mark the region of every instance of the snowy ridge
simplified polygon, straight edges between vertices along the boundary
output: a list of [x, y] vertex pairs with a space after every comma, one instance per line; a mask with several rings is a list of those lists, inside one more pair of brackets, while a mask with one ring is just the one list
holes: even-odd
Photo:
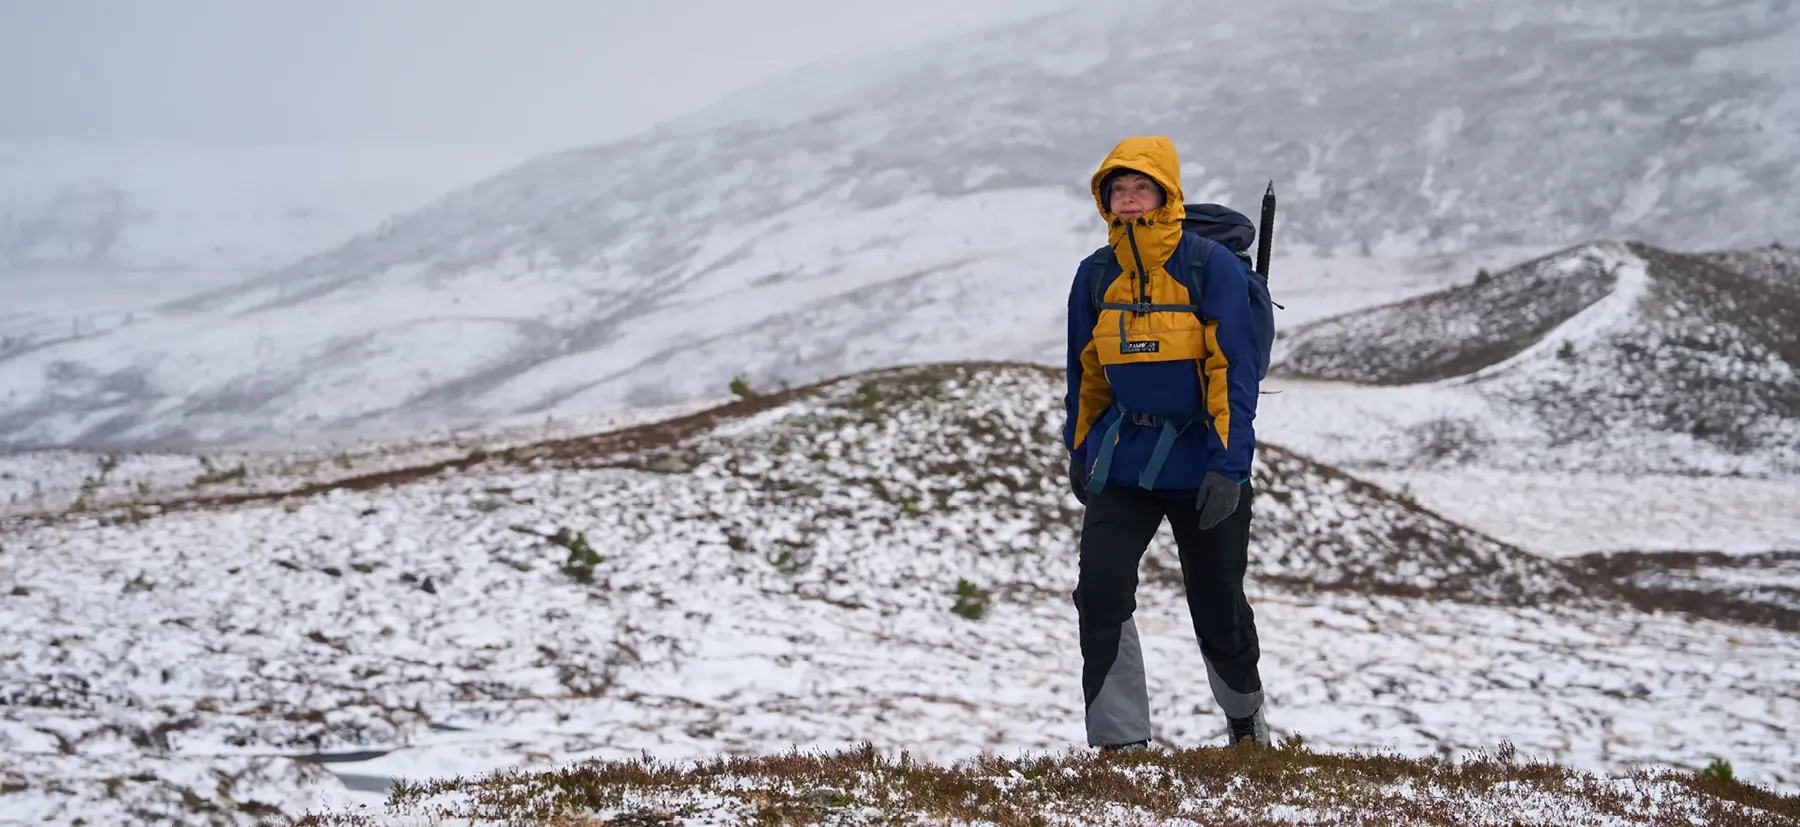
[[[1060, 13], [889, 57], [861, 57], [856, 72], [821, 66], [639, 138], [538, 158], [252, 283], [214, 291], [131, 323], [0, 358], [0, 447], [138, 449], [152, 445], [228, 444], [270, 436], [452, 427], [503, 415], [577, 412], [678, 402], [716, 393], [738, 374], [765, 388], [891, 365], [961, 359], [1043, 359], [1055, 349], [1071, 264], [1101, 242], [1085, 178], [1116, 140], [1135, 131], [1169, 134], [1183, 150], [1186, 195], [1253, 209], [1265, 180], [1282, 182], [1281, 254], [1410, 255], [1633, 238], [1674, 247], [1761, 244], [1791, 231], [1800, 156], [1800, 97], [1786, 80], [1800, 27], [1766, 4], [1539, 0], [1472, 10], [1419, 0], [1385, 4], [1307, 0], [1217, 9], [1171, 0], [1136, 0]], [[1372, 60], [1369, 44], [1393, 44], [1387, 57]]]
[[[667, 760], [873, 742], [934, 760], [1063, 748], [1080, 740], [1078, 656], [1072, 643], [1075, 509], [1061, 474], [1059, 376], [1029, 366], [951, 365], [867, 374], [625, 430], [516, 446], [468, 464], [381, 476], [386, 484], [133, 515], [123, 506], [0, 527], [0, 623], [12, 632], [0, 653], [0, 741], [17, 759], [0, 806], [25, 819], [178, 817], [191, 823], [248, 823], [255, 814], [367, 803], [325, 770], [371, 790], [398, 776], [419, 779], [650, 751]], [[1418, 757], [1509, 742], [1576, 767], [1617, 773], [1638, 766], [1686, 766], [1722, 751], [1748, 780], [1793, 788], [1797, 753], [1780, 723], [1796, 716], [1791, 632], [1631, 609], [1600, 578], [1499, 544], [1271, 445], [1259, 470], [1259, 532], [1252, 572], [1274, 727], [1324, 749], [1388, 748]], [[1206, 682], [1179, 599], [1151, 565], [1139, 605], [1159, 740], [1175, 744], [1216, 743], [1223, 722], [1193, 688]], [[1166, 569], [1173, 557], [1166, 529], [1149, 554]]]
[[1389, 443], [1388, 468], [1477, 463], [1505, 469], [1633, 473], [1789, 475], [1800, 473], [1800, 337], [1785, 321], [1800, 315], [1800, 279], [1786, 280], [1728, 269], [1720, 263], [1760, 260], [1752, 255], [1702, 257], [1633, 244], [1584, 246], [1448, 291], [1305, 326], [1288, 334], [1280, 375], [1411, 385], [1383, 392], [1388, 418], [1426, 402], [1439, 413], [1404, 421], [1412, 436], [1397, 431], [1377, 441]]
[[[1494, 367], [1521, 356], [1560, 327], [1582, 317], [1590, 327], [1613, 320], [1635, 297], [1617, 278], [1623, 250], [1616, 245], [1585, 245], [1532, 260], [1489, 277], [1477, 276], [1475, 282], [1286, 330], [1272, 371], [1275, 375], [1393, 385], [1451, 378]], [[1607, 300], [1611, 311], [1594, 307]]]
[[1633, 324], [1642, 304], [1650, 295], [1650, 281], [1647, 262], [1629, 254], [1622, 246], [1598, 245], [1584, 250], [1586, 266], [1599, 268], [1610, 277], [1611, 289], [1603, 298], [1568, 318], [1517, 354], [1497, 364], [1476, 371], [1469, 376], [1475, 381], [1552, 364], [1562, 349], [1601, 346], [1610, 338]]
[[1616, 455], [1642, 446], [1646, 435], [1658, 435], [1673, 445], [1697, 443], [1701, 450], [1669, 457], [1670, 471], [1800, 474], [1800, 360], [1800, 332], [1770, 325], [1782, 308], [1800, 307], [1800, 282], [1783, 289], [1746, 293], [1752, 283], [1691, 258], [1641, 245], [1632, 245], [1632, 254], [1642, 262], [1650, 287], [1604, 335], [1583, 331], [1559, 343], [1554, 353], [1538, 349], [1530, 366], [1469, 379], [1476, 388], [1545, 423], [1564, 440], [1592, 445], [1596, 453]]

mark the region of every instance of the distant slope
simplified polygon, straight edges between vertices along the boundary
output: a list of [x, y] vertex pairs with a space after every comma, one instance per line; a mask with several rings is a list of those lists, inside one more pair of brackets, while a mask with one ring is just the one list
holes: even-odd
[[1800, 282], [1800, 250], [1773, 243], [1769, 246], [1749, 249], [1708, 252], [1698, 254], [1699, 258], [1733, 272], [1773, 285], [1790, 287]]
[[1553, 335], [1531, 365], [1476, 380], [1485, 392], [1508, 399], [1558, 427], [1566, 440], [1602, 440], [1619, 432], [1650, 431], [1687, 435], [1731, 453], [1790, 452], [1800, 443], [1800, 326], [1784, 325], [1785, 320], [1800, 319], [1800, 281], [1777, 284], [1746, 277], [1696, 258], [1635, 244], [1630, 251], [1641, 261], [1647, 289], [1612, 328]]
[[1709, 552], [1628, 551], [1593, 553], [1572, 562], [1580, 568], [1616, 581], [1627, 600], [1648, 611], [1682, 611], [1741, 622], [1761, 624], [1800, 634], [1800, 551], [1775, 551], [1752, 554], [1731, 554]]
[[338, 147], [330, 146], [181, 148], [92, 145], [0, 144], [0, 283], [17, 273], [137, 273], [145, 271], [237, 271], [242, 278], [325, 250], [371, 230], [396, 213], [412, 209], [511, 165], [518, 159], [499, 153], [417, 147]]
[[1518, 355], [1560, 325], [1606, 296], [1616, 287], [1618, 261], [1601, 248], [1584, 246], [1553, 254], [1452, 289], [1308, 325], [1284, 333], [1285, 350], [1274, 370], [1279, 375], [1394, 385], [1439, 380], [1473, 373]]
[[[995, 749], [1063, 749], [1081, 737], [1072, 605], [1078, 532], [1056, 445], [1061, 385], [1054, 371], [1003, 365], [948, 365], [865, 374], [623, 431], [510, 447], [288, 497], [178, 506], [159, 516], [120, 509], [0, 525], [0, 622], [10, 633], [0, 668], [0, 737], [9, 744], [8, 806], [52, 821], [150, 811], [221, 825], [345, 800], [326, 768], [370, 777], [446, 775], [580, 756], [629, 757], [646, 748], [665, 758], [872, 742], [936, 759]], [[1800, 679], [1789, 636], [1774, 630], [1639, 613], [1582, 572], [1493, 541], [1271, 446], [1259, 471], [1251, 581], [1272, 687], [1272, 724], [1323, 749], [1383, 748], [1422, 757], [1510, 739], [1525, 756], [1554, 751], [1575, 768], [1680, 765], [1723, 749], [1747, 779], [1799, 784], [1779, 702], [1763, 722], [1736, 718], [1719, 694], [1773, 692]], [[1206, 682], [1179, 594], [1152, 566], [1138, 604], [1161, 740], [1184, 745], [1218, 743], [1220, 718], [1194, 688]], [[1628, 712], [1657, 738], [1608, 741], [1607, 721]], [[1729, 628], [1739, 669], [1721, 672], [1712, 654]], [[1174, 556], [1165, 532], [1148, 554], [1166, 568]]]
[[[1530, 432], [1564, 454], [1545, 468], [1639, 461], [1642, 469], [1697, 471], [1715, 470], [1800, 472], [1800, 283], [1782, 250], [1687, 256], [1642, 244], [1582, 246], [1494, 276], [1491, 280], [1299, 328], [1289, 334], [1276, 375], [1394, 385], [1429, 383], [1420, 393], [1468, 391], [1494, 407], [1487, 422], [1456, 413], [1431, 425], [1448, 456], [1503, 458]], [[1535, 462], [1544, 457], [1542, 444], [1525, 448]]]
[[[1022, 495], [1011, 502], [1040, 531], [1061, 531], [1071, 516], [1055, 448], [1060, 430], [1060, 372], [1044, 368], [974, 363], [888, 369], [761, 397], [663, 422], [582, 437], [478, 451], [413, 468], [395, 468], [304, 487], [301, 497], [341, 489], [365, 490], [479, 468], [488, 463], [639, 469], [659, 474], [725, 461], [741, 477], [745, 461], [759, 466], [757, 500], [770, 507], [827, 510], [807, 521], [828, 524], [830, 506], [791, 496], [796, 491], [869, 489], [881, 501], [899, 505], [903, 513], [966, 500], [972, 490], [991, 497], [1014, 488]], [[1258, 447], [1265, 489], [1257, 504], [1268, 543], [1260, 575], [1291, 589], [1393, 594], [1509, 604], [1593, 596], [1574, 571], [1450, 522], [1386, 492], [1271, 444]], [[203, 495], [186, 487], [121, 503], [117, 494], [97, 509], [103, 513], [143, 515], [282, 501], [287, 491], [262, 489]], [[892, 468], [905, 468], [916, 481], [903, 484], [887, 478]], [[922, 442], [895, 438], [904, 432], [927, 434]]]
[[[1181, 149], [1189, 198], [1230, 202], [1251, 211], [1265, 181], [1276, 178], [1283, 205], [1282, 251], [1392, 255], [1628, 237], [1679, 249], [1760, 244], [1793, 232], [1800, 185], [1800, 93], [1787, 81], [1800, 36], [1795, 17], [1766, 4], [1534, 0], [1464, 9], [1425, 0], [1381, 4], [1310, 0], [1216, 7], [1175, 0], [1094, 4], [894, 55], [872, 55], [802, 71], [630, 140], [540, 157], [252, 283], [211, 292], [111, 331], [53, 342], [1, 363], [0, 448], [248, 442], [262, 437], [412, 430], [517, 415], [674, 403], [718, 392], [738, 374], [764, 387], [898, 364], [961, 359], [1039, 359], [1056, 347], [1071, 264], [1103, 238], [1083, 180], [1115, 142], [1129, 133], [1167, 133]], [[1278, 22], [1281, 37], [1254, 36]]]
[[1679, 283], [1707, 313], [1716, 315], [1723, 321], [1750, 332], [1764, 346], [1791, 365], [1800, 365], [1800, 252], [1777, 246], [1747, 250], [1714, 252], [1688, 256], [1674, 255], [1653, 247], [1638, 244], [1637, 251], [1651, 260], [1653, 267]]

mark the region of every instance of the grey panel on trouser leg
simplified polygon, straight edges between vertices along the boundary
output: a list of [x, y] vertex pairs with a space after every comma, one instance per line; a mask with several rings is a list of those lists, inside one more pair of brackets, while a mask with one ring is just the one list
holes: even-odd
[[1263, 693], [1260, 689], [1250, 693], [1242, 693], [1231, 689], [1217, 673], [1210, 662], [1206, 660], [1206, 670], [1215, 699], [1227, 716], [1237, 718], [1243, 718], [1252, 715], [1261, 707], [1263, 700]]
[[1141, 647], [1134, 619], [1128, 618], [1122, 625], [1117, 654], [1096, 697], [1085, 711], [1089, 746], [1121, 745], [1150, 739], [1150, 728], [1147, 689]]

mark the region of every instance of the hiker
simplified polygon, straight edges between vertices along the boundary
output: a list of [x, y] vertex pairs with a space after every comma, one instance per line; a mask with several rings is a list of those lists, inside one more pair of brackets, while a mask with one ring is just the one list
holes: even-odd
[[[1084, 260], [1075, 277], [1068, 308], [1068, 390], [1064, 439], [1072, 488], [1086, 508], [1080, 538], [1077, 606], [1088, 744], [1106, 750], [1147, 747], [1151, 733], [1147, 689], [1134, 614], [1139, 562], [1166, 516], [1177, 544], [1187, 600], [1215, 700], [1227, 716], [1230, 743], [1268, 744], [1254, 615], [1244, 593], [1252, 494], [1253, 419], [1266, 355], [1260, 355], [1246, 286], [1250, 269], [1227, 247], [1183, 231], [1184, 208], [1176, 149], [1165, 137], [1132, 137], [1118, 143], [1091, 178], [1092, 193], [1108, 229], [1108, 245]], [[1201, 287], [1197, 308], [1183, 277]]]

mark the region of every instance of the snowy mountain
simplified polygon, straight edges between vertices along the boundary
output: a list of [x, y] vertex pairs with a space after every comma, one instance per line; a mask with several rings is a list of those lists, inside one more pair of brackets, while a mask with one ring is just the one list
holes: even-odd
[[[1576, 247], [1448, 290], [1305, 325], [1288, 333], [1275, 373], [1284, 377], [1412, 386], [1388, 401], [1435, 399], [1436, 414], [1407, 424], [1411, 446], [1395, 447], [1388, 459], [1396, 465], [1483, 464], [1509, 468], [1609, 471], [1624, 473], [1800, 473], [1800, 257], [1779, 248], [1688, 256], [1641, 244], [1598, 244]], [[1369, 395], [1363, 389], [1341, 389], [1339, 395]]]
[[342, 243], [380, 224], [394, 213], [420, 206], [446, 193], [507, 168], [519, 159], [497, 153], [431, 148], [332, 147], [145, 147], [89, 145], [0, 144], [0, 282], [9, 286], [24, 275], [135, 274], [232, 273], [238, 278], [280, 266]]
[[[883, 371], [600, 434], [486, 445], [464, 459], [329, 481], [301, 495], [260, 494], [232, 504], [191, 499], [187, 485], [144, 491], [140, 503], [0, 523], [0, 744], [14, 760], [0, 774], [0, 814], [27, 820], [177, 820], [218, 825], [377, 801], [391, 778], [423, 779], [595, 757], [679, 759], [873, 744], [928, 760], [1057, 751], [1081, 741], [1073, 606], [1076, 522], [1057, 443], [1062, 383], [1052, 370], [968, 363]], [[1643, 582], [1635, 570], [1549, 561], [1488, 538], [1279, 447], [1263, 448], [1251, 577], [1274, 727], [1322, 750], [1385, 750], [1424, 758], [1514, 743], [1520, 754], [1607, 774], [1728, 758], [1742, 778], [1788, 791], [1796, 787], [1794, 631], [1775, 615], [1717, 621], [1704, 584]], [[1150, 552], [1139, 608], [1159, 740], [1181, 746], [1219, 743], [1224, 722], [1195, 688], [1207, 685], [1179, 593], [1172, 585], [1173, 551], [1165, 529]], [[1731, 585], [1722, 592], [1733, 607], [1762, 598]], [[1728, 582], [1731, 560], [1708, 562]]]
[[1056, 360], [1071, 263], [1102, 240], [1084, 179], [1119, 137], [1142, 132], [1172, 135], [1183, 152], [1188, 200], [1225, 200], [1250, 209], [1267, 178], [1279, 179], [1285, 214], [1278, 233], [1283, 255], [1404, 255], [1629, 238], [1680, 248], [1758, 245], [1795, 232], [1800, 94], [1788, 81], [1800, 36], [1794, 17], [1765, 2], [1525, 2], [1472, 9], [1414, 0], [1380, 4], [1291, 0], [1220, 8], [1166, 0], [1085, 7], [913, 50], [799, 72], [639, 138], [540, 158], [252, 283], [210, 292], [106, 331], [34, 348], [0, 361], [0, 447], [254, 441], [335, 433], [408, 432], [510, 414], [542, 414], [672, 402], [719, 393], [735, 375], [764, 387], [905, 362], [974, 358]]
[[78, 363], [55, 355], [60, 347], [101, 337], [156, 314], [158, 305], [190, 294], [245, 281], [265, 271], [331, 247], [375, 227], [395, 213], [425, 204], [450, 190], [504, 169], [517, 160], [501, 154], [426, 148], [328, 147], [187, 148], [96, 145], [0, 144], [0, 320], [0, 365], [22, 353], [40, 351], [53, 356], [51, 362], [34, 362], [23, 385], [0, 379], [10, 401], [0, 404], [9, 413], [19, 400], [13, 394], [37, 388], [45, 370], [63, 376]]

